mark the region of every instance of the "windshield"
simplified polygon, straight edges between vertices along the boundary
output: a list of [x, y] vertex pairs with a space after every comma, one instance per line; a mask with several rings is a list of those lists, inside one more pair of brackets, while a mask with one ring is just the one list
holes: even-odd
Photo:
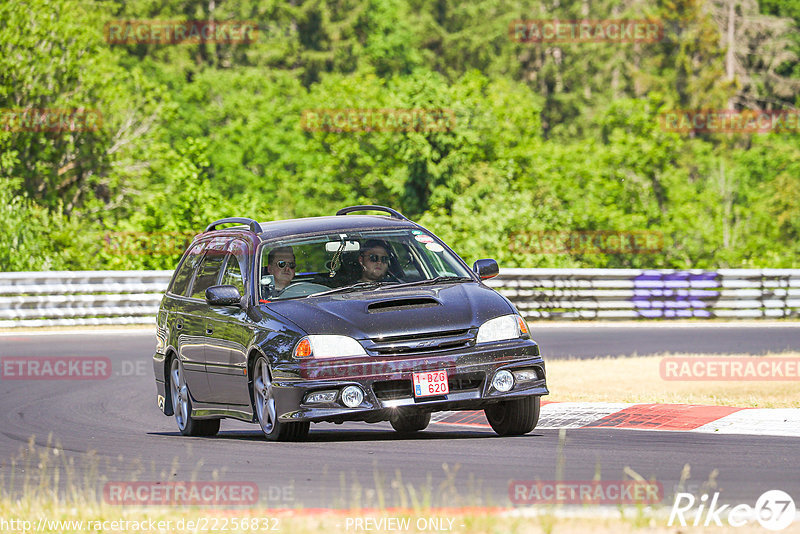
[[312, 296], [327, 293], [375, 289], [403, 284], [424, 284], [426, 280], [473, 279], [470, 271], [433, 236], [420, 229], [346, 232], [298, 239], [289, 239], [267, 243], [261, 249], [261, 261], [260, 300], [267, 301]]

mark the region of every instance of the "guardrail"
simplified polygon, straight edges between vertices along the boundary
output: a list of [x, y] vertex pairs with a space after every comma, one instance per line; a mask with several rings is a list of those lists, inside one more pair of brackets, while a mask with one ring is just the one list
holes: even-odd
[[155, 324], [155, 314], [172, 275], [173, 271], [78, 271], [74, 272], [22, 272], [0, 273], [0, 327], [39, 326], [119, 325], [124, 324]]
[[493, 287], [510, 299], [527, 319], [662, 319], [691, 317], [704, 318], [783, 318], [800, 316], [800, 269], [721, 269], [708, 271], [696, 270], [581, 269], [503, 269], [499, 277], [487, 281], [487, 285]]
[[[619, 269], [502, 269], [500, 276], [486, 282], [510, 299], [527, 319], [663, 319], [687, 317], [712, 318], [771, 318], [800, 317], [800, 270], [780, 269], [722, 269], [711, 271], [691, 271]], [[173, 271], [86, 271], [82, 272], [38, 272], [0, 273], [0, 327], [28, 326], [152, 324], [161, 299]]]

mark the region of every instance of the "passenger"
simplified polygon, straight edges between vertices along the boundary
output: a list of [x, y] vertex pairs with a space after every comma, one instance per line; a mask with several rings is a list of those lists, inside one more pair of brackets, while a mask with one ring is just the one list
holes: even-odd
[[382, 240], [371, 239], [365, 243], [359, 255], [359, 262], [362, 268], [362, 275], [359, 281], [363, 282], [372, 281], [382, 281], [386, 278], [388, 271], [390, 259], [388, 252], [388, 246]]
[[273, 249], [268, 254], [268, 259], [267, 272], [274, 277], [275, 285], [273, 292], [273, 296], [287, 287], [291, 282], [295, 275], [296, 264], [293, 249], [290, 245]]

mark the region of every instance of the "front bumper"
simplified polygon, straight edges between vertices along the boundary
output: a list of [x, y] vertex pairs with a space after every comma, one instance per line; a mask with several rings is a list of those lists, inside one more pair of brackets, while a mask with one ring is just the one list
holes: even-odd
[[[284, 422], [301, 421], [323, 422], [363, 421], [374, 422], [387, 420], [400, 411], [426, 412], [479, 409], [500, 401], [524, 397], [547, 395], [545, 365], [535, 342], [530, 340], [514, 340], [480, 347], [410, 356], [393, 356], [316, 360], [307, 362], [275, 365], [273, 369], [273, 385], [279, 420]], [[411, 376], [415, 372], [442, 370], [448, 371], [449, 395], [414, 398]], [[509, 392], [496, 391], [491, 384], [492, 376], [501, 369], [512, 371], [535, 370], [537, 379], [516, 382]], [[358, 385], [364, 393], [364, 401], [356, 408], [348, 408], [341, 401], [341, 390], [349, 385]], [[336, 402], [312, 403], [305, 402], [307, 394], [321, 391], [338, 391]]]

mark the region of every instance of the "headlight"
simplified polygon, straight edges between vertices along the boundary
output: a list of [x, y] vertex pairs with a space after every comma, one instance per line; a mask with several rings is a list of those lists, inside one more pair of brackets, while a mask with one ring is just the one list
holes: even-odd
[[331, 335], [310, 335], [300, 341], [295, 349], [294, 358], [299, 359], [313, 358], [315, 359], [366, 356], [366, 352], [357, 340], [347, 336]]
[[487, 321], [479, 328], [476, 341], [478, 343], [492, 342], [518, 338], [528, 334], [527, 326], [522, 318], [516, 314], [511, 314], [495, 318]]

